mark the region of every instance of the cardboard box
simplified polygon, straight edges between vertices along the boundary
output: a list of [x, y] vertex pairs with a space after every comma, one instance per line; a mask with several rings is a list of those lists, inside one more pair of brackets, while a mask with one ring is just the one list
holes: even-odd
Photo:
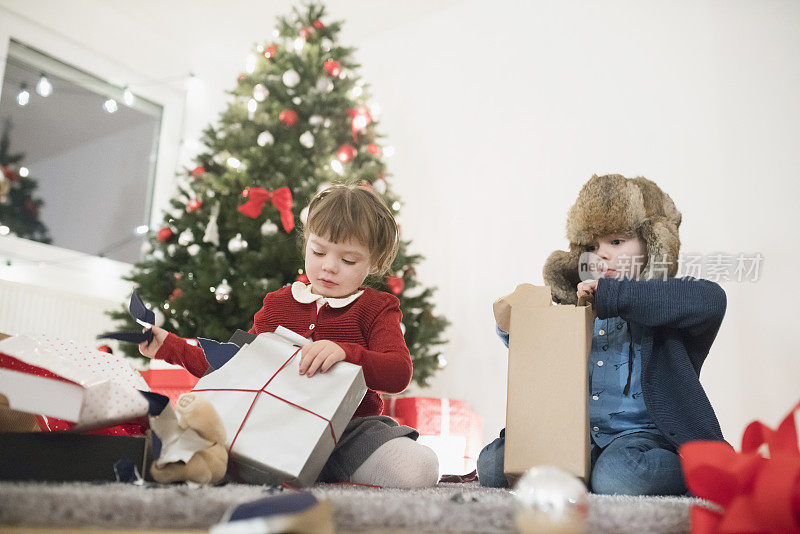
[[591, 306], [553, 305], [550, 288], [521, 283], [512, 294], [498, 300], [494, 306], [499, 326], [507, 323], [510, 336], [505, 454], [505, 473], [511, 482], [528, 469], [540, 465], [551, 465], [559, 467], [587, 481], [590, 467], [590, 443], [588, 413], [588, 386], [587, 369], [593, 331], [593, 316]]
[[309, 485], [314, 483], [337, 442], [356, 410], [367, 390], [361, 366], [340, 361], [326, 373], [309, 377], [299, 374], [300, 348], [307, 340], [283, 328], [284, 334], [266, 333], [258, 335], [252, 343], [245, 345], [221, 367], [201, 378], [193, 390], [198, 395], [208, 399], [217, 410], [224, 422], [230, 455], [229, 474], [233, 479], [250, 483], [278, 485], [285, 482], [294, 485]]
[[148, 439], [144, 437], [93, 435], [85, 435], [66, 432], [14, 432], [0, 434], [0, 480], [71, 481], [116, 481], [114, 466], [119, 460], [126, 458], [132, 462], [142, 477], [146, 475], [149, 459]]

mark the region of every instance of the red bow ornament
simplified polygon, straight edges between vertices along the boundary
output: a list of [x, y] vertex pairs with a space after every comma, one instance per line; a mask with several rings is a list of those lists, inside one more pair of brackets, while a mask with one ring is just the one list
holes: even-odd
[[349, 117], [351, 117], [352, 121], [351, 125], [354, 142], [357, 142], [357, 136], [359, 132], [364, 132], [366, 128], [372, 121], [372, 117], [369, 109], [363, 105], [355, 109], [351, 109], [347, 111]]
[[246, 187], [241, 195], [249, 200], [245, 203], [237, 208], [240, 212], [252, 218], [258, 217], [267, 201], [271, 201], [274, 206], [279, 210], [283, 227], [287, 233], [295, 227], [294, 216], [291, 210], [293, 204], [291, 192], [288, 187], [282, 187], [271, 193], [267, 189], [260, 188]]
[[719, 512], [696, 504], [691, 511], [691, 529], [693, 534], [787, 533], [800, 531], [800, 449], [798, 443], [798, 424], [800, 420], [800, 404], [799, 402], [775, 430], [756, 420], [746, 427], [742, 440], [742, 452], [738, 453], [726, 443], [705, 441], [690, 442], [681, 447], [680, 452], [687, 486], [697, 496], [717, 504], [723, 509]]

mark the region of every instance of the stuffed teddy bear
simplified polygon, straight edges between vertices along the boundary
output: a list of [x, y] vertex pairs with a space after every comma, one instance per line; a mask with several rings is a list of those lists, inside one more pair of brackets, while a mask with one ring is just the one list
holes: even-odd
[[149, 472], [154, 480], [161, 483], [184, 481], [196, 482], [202, 485], [217, 484], [224, 478], [227, 470], [228, 453], [225, 445], [226, 437], [224, 425], [219, 415], [209, 401], [187, 392], [178, 398], [176, 409], [179, 419], [179, 426], [185, 429], [190, 428], [194, 430], [203, 438], [211, 442], [211, 446], [195, 453], [188, 462], [177, 462], [169, 463], [160, 467], [154, 461]]

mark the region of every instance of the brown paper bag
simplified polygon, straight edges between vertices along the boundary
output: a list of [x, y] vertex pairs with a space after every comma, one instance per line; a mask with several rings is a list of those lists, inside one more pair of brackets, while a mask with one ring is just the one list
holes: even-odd
[[539, 465], [554, 465], [588, 481], [590, 465], [590, 440], [588, 428], [588, 391], [587, 368], [593, 330], [593, 318], [591, 306], [553, 305], [550, 288], [521, 283], [513, 293], [494, 302], [495, 315], [499, 327], [510, 333], [505, 454], [505, 473], [511, 483], [529, 468]]

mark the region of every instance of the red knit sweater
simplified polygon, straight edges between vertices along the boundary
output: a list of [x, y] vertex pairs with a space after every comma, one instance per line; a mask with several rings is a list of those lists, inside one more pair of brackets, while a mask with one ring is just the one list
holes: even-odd
[[[400, 327], [402, 315], [399, 306], [399, 301], [394, 295], [364, 287], [364, 293], [352, 303], [342, 308], [333, 308], [326, 304], [317, 311], [317, 302], [304, 304], [295, 300], [291, 292], [291, 285], [265, 295], [261, 309], [255, 314], [253, 325], [249, 332], [255, 334], [274, 331], [280, 325], [313, 340], [329, 340], [335, 342], [346, 352], [345, 361], [362, 366], [368, 391], [354, 415], [358, 417], [380, 414], [383, 403], [378, 391], [394, 394], [402, 392], [409, 384], [412, 376], [412, 362]], [[170, 333], [155, 357], [182, 366], [194, 375], [200, 377], [207, 371], [208, 364], [201, 348], [186, 343], [182, 338]]]

